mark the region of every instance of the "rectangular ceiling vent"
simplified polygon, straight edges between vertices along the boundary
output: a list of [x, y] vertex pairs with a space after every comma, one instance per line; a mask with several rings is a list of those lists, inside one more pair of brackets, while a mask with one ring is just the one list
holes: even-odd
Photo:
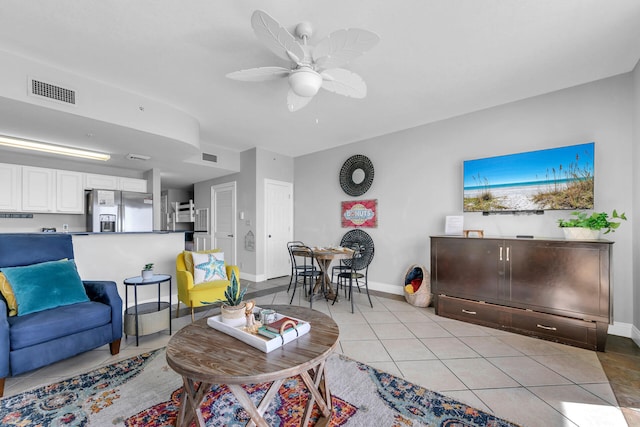
[[217, 155], [210, 154], [206, 153], [202, 153], [202, 160], [212, 162], [217, 163]]
[[35, 79], [29, 79], [29, 94], [55, 101], [67, 104], [76, 105], [76, 93], [73, 89], [66, 88], [48, 83]]

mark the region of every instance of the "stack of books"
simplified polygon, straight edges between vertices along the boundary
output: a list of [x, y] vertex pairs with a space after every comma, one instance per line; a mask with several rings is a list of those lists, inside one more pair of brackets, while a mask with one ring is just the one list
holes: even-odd
[[[285, 316], [284, 316], [271, 323], [262, 326], [258, 329], [258, 333], [265, 336], [269, 338], [274, 338], [280, 335], [288, 332], [293, 330], [297, 328], [299, 321], [295, 319]], [[287, 324], [283, 331], [282, 327], [286, 322]]]

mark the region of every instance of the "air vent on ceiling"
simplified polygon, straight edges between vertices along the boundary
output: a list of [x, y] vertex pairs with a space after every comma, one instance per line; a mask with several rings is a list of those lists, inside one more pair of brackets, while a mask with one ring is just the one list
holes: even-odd
[[73, 90], [34, 79], [29, 79], [29, 94], [45, 98], [51, 100], [67, 104], [76, 105], [76, 92]]
[[206, 153], [202, 153], [202, 160], [212, 162], [217, 162], [217, 155], [210, 154]]
[[146, 161], [151, 159], [151, 157], [146, 155], [130, 153], [125, 156], [125, 157], [130, 160], [137, 160]]

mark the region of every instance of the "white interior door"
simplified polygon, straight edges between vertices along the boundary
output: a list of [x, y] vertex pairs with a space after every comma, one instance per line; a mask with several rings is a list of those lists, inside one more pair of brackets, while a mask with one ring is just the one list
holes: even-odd
[[265, 180], [265, 199], [266, 247], [265, 262], [267, 279], [284, 276], [290, 274], [290, 260], [286, 244], [293, 239], [293, 184], [291, 183], [269, 180]]
[[229, 265], [236, 265], [236, 182], [222, 184], [211, 187], [212, 222], [211, 226], [213, 243], [213, 248], [219, 248], [224, 253], [225, 259], [225, 263]]

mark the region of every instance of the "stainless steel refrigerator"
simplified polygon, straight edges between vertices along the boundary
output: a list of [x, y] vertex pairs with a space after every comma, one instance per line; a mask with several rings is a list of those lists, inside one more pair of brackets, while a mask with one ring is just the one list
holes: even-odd
[[153, 231], [153, 201], [152, 194], [109, 190], [94, 189], [85, 191], [86, 205], [86, 214], [87, 232], [130, 232]]

